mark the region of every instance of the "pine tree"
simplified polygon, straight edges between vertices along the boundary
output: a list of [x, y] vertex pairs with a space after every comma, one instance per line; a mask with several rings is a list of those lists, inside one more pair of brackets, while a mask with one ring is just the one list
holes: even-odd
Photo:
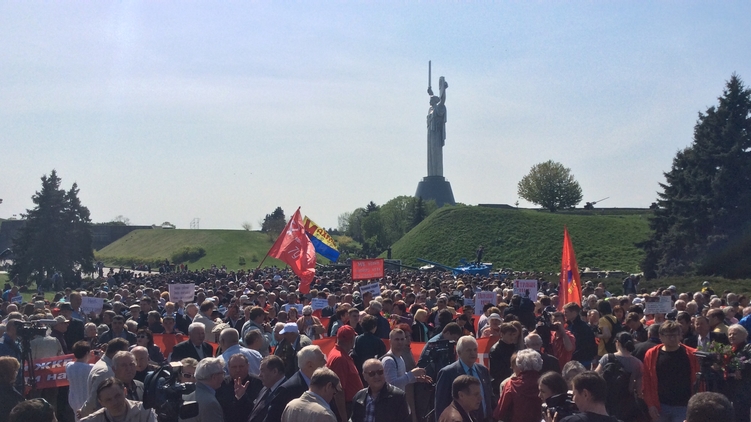
[[751, 266], [746, 258], [751, 251], [751, 179], [751, 90], [745, 88], [740, 78], [735, 73], [727, 83], [718, 105], [700, 114], [694, 129], [694, 140], [690, 146], [676, 154], [670, 171], [665, 174], [666, 182], [660, 184], [663, 192], [659, 193], [654, 216], [650, 222], [652, 236], [642, 246], [647, 253], [642, 266], [647, 277], [688, 274], [712, 274], [734, 277], [751, 276]]
[[82, 205], [78, 197], [79, 190], [75, 182], [68, 192], [60, 188], [61, 180], [53, 169], [49, 176], [42, 176], [42, 189], [33, 196], [32, 200], [36, 206], [23, 215], [26, 221], [14, 240], [13, 247], [14, 260], [10, 272], [11, 278], [16, 276], [24, 283], [33, 278], [39, 283], [56, 272], [60, 273], [69, 284], [76, 280], [80, 280], [80, 271], [88, 272], [93, 270], [93, 253], [90, 214], [88, 209]]

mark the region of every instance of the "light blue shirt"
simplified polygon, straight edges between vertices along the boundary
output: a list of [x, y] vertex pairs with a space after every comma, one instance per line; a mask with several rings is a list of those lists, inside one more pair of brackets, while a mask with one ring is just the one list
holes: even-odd
[[229, 347], [221, 356], [225, 363], [224, 369], [226, 374], [230, 374], [228, 367], [230, 358], [234, 355], [239, 353], [244, 355], [247, 359], [249, 364], [248, 373], [253, 376], [258, 377], [260, 373], [260, 364], [262, 357], [258, 351], [246, 348], [236, 344], [236, 345]]

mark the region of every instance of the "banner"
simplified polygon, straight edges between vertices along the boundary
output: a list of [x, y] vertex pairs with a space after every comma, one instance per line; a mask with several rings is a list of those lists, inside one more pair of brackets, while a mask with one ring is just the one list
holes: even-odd
[[82, 299], [81, 309], [83, 313], [87, 315], [91, 313], [100, 314], [103, 308], [104, 298], [91, 297], [83, 296]]
[[[69, 383], [65, 369], [65, 364], [77, 360], [73, 354], [64, 355], [41, 359], [34, 359], [34, 373], [36, 381], [36, 389], [44, 389], [68, 386]], [[29, 385], [30, 376], [27, 364], [24, 367], [24, 377], [26, 380], [26, 385]], [[100, 359], [96, 356], [92, 356], [89, 363], [93, 364]]]
[[315, 277], [316, 257], [315, 247], [305, 232], [299, 208], [298, 208], [270, 249], [267, 255], [285, 262], [300, 279], [300, 284], [298, 288], [301, 293], [306, 294], [310, 291], [310, 285]]
[[340, 254], [334, 240], [324, 229], [320, 227], [306, 216], [303, 218], [303, 225], [306, 233], [313, 244], [316, 252], [335, 263], [338, 259]]
[[357, 280], [381, 278], [384, 276], [384, 259], [378, 258], [379, 259], [374, 259], [352, 260], [351, 275], [352, 280]]
[[[293, 305], [297, 310], [298, 312], [298, 316], [302, 316], [303, 309], [304, 305], [299, 303], [297, 304], [290, 304], [288, 303], [283, 305], [283, 310], [288, 313], [290, 309]], [[289, 322], [293, 322], [295, 321], [291, 321]]]
[[649, 297], [645, 298], [645, 307], [644, 314], [666, 314], [671, 312], [673, 305], [672, 298], [669, 296], [661, 296], [657, 297]]
[[513, 294], [528, 298], [533, 301], [537, 301], [537, 295], [538, 285], [537, 280], [514, 280], [513, 285]]
[[322, 309], [327, 307], [328, 303], [327, 299], [323, 299], [315, 298], [311, 300], [311, 306], [314, 311]]
[[476, 292], [474, 300], [474, 315], [482, 315], [485, 304], [490, 303], [496, 304], [496, 292], [480, 291], [481, 292]]
[[367, 292], [371, 293], [373, 298], [374, 298], [381, 295], [381, 291], [379, 283], [373, 283], [365, 285], [359, 287], [360, 291], [361, 297]]
[[193, 302], [195, 294], [195, 284], [169, 284], [169, 296], [171, 302], [176, 303], [181, 300], [185, 303]]
[[10, 299], [11, 304], [12, 303], [14, 303], [21, 304], [23, 301], [23, 299], [22, 295], [18, 294], [14, 296]]

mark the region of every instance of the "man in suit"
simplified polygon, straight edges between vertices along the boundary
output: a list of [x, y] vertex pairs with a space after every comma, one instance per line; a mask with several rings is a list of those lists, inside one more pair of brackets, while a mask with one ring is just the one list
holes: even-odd
[[471, 415], [476, 422], [488, 422], [492, 420], [493, 405], [491, 396], [492, 392], [490, 374], [487, 368], [480, 364], [476, 363], [478, 355], [478, 348], [477, 341], [471, 336], [462, 336], [457, 342], [456, 349], [459, 360], [441, 369], [438, 374], [435, 396], [435, 421], [439, 419], [444, 410], [452, 403], [452, 383], [459, 375], [470, 375], [479, 378], [482, 396], [482, 406]]
[[729, 344], [727, 336], [721, 333], [710, 331], [710, 326], [708, 318], [705, 316], [699, 315], [695, 317], [693, 322], [695, 334], [684, 339], [683, 343], [687, 346], [701, 351], [705, 351], [711, 342], [715, 341], [724, 344]]
[[313, 374], [310, 380], [309, 390], [304, 393], [301, 397], [293, 400], [287, 404], [281, 418], [282, 422], [337, 422], [336, 416], [329, 405], [329, 403], [337, 392], [341, 391], [341, 386], [338, 376], [331, 370], [327, 368], [319, 368]]
[[636, 345], [631, 355], [637, 358], [643, 362], [647, 351], [652, 348], [662, 343], [659, 337], [659, 332], [660, 324], [651, 324], [647, 330], [648, 334], [648, 340], [637, 344]]
[[222, 358], [215, 358], [207, 357], [199, 362], [195, 374], [196, 384], [195, 391], [187, 395], [182, 396], [184, 401], [194, 401], [198, 404], [199, 410], [199, 414], [195, 417], [184, 422], [224, 422], [224, 416], [221, 405], [215, 397], [216, 391], [222, 385], [224, 378], [224, 372]]
[[308, 390], [308, 385], [313, 374], [316, 370], [326, 365], [326, 358], [319, 346], [313, 345], [302, 348], [297, 354], [297, 359], [300, 369], [291, 377], [284, 382], [278, 387], [275, 395], [268, 404], [268, 411], [263, 422], [280, 422], [285, 406], [292, 400], [300, 397], [304, 392]]
[[247, 421], [250, 422], [263, 422], [266, 417], [269, 406], [279, 392], [279, 387], [285, 382], [284, 369], [284, 362], [277, 356], [271, 355], [266, 357], [261, 361], [260, 372], [260, 379], [264, 388], [260, 391]]
[[[73, 311], [70, 303], [64, 302], [59, 305], [60, 315], [63, 315], [69, 322], [67, 330], [64, 335], [65, 341], [70, 349], [77, 342], [84, 339], [85, 336], [84, 331], [84, 322], [78, 319], [72, 317]], [[92, 345], [93, 348], [96, 345]]]
[[253, 406], [254, 401], [263, 387], [261, 380], [248, 374], [249, 365], [246, 357], [242, 354], [237, 353], [228, 358], [228, 367], [229, 375], [225, 377], [224, 381], [220, 387], [216, 392], [216, 397], [221, 406], [224, 413], [224, 419], [227, 421], [247, 421]]
[[107, 343], [111, 340], [115, 338], [122, 338], [128, 341], [130, 345], [136, 345], [136, 336], [125, 328], [125, 319], [122, 315], [117, 315], [112, 318], [111, 328], [100, 337], [99, 340], [100, 343]]
[[212, 346], [205, 342], [205, 326], [199, 322], [190, 323], [188, 330], [189, 334], [189, 339], [175, 345], [171, 354], [170, 361], [177, 362], [185, 358], [190, 357], [200, 361], [213, 355], [213, 350]]

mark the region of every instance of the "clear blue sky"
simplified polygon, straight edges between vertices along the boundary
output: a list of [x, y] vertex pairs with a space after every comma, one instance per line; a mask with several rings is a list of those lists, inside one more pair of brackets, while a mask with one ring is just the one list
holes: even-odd
[[432, 59], [434, 86], [441, 75], [446, 76], [448, 120], [443, 170], [459, 203], [515, 203], [518, 182], [535, 163], [553, 159], [570, 168], [582, 187], [586, 202], [609, 196], [603, 207], [649, 207], [676, 152], [690, 144], [697, 113], [716, 103], [733, 71], [751, 84], [751, 2], [470, 2], [71, 2], [14, 2], [0, 2], [0, 199], [0, 219], [16, 215], [31, 207], [31, 196], [40, 186], [39, 178], [55, 167], [67, 189], [75, 180], [95, 222], [108, 221], [121, 214], [136, 224], [171, 222], [184, 229], [197, 216], [203, 228], [239, 229], [244, 220], [259, 228], [259, 219], [280, 205], [289, 216], [300, 205], [303, 213], [326, 227], [336, 226], [338, 215], [373, 201], [380, 204], [398, 195], [412, 195], [426, 171], [427, 62]]

